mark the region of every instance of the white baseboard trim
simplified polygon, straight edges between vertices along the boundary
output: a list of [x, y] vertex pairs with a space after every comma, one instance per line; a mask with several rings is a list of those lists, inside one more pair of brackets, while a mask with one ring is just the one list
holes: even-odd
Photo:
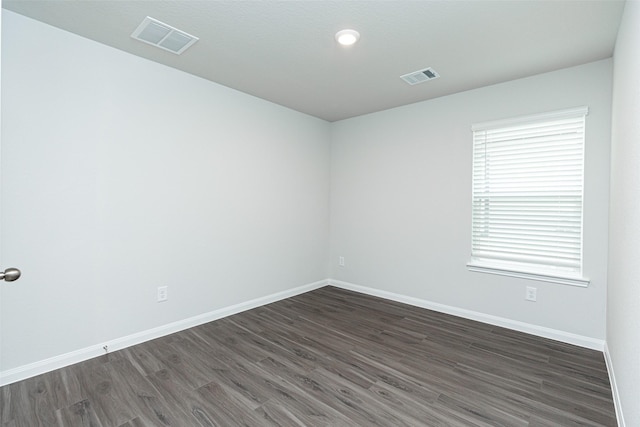
[[605, 341], [604, 350], [604, 356], [606, 365], [610, 380], [614, 404], [618, 425], [618, 427], [626, 427], [622, 410], [620, 397], [617, 386], [612, 360], [609, 351], [607, 343]]
[[459, 308], [377, 289], [331, 279], [327, 279], [255, 299], [140, 332], [39, 361], [0, 372], [0, 386], [2, 386], [93, 358], [104, 354], [103, 346], [107, 345], [110, 352], [119, 350], [154, 339], [268, 304], [317, 289], [328, 285], [436, 311], [511, 329], [559, 341], [604, 352], [612, 383], [614, 400], [620, 426], [624, 426], [620, 404], [610, 359], [604, 341], [592, 338], [544, 327]]
[[0, 371], [0, 386], [6, 385], [99, 356], [106, 354], [102, 346], [108, 346], [109, 352], [120, 350], [141, 343], [239, 313], [323, 287], [329, 284], [329, 279], [316, 282], [251, 300], [178, 321], [95, 345], [76, 350], [71, 352], [4, 371]]
[[518, 321], [473, 311], [459, 308], [390, 292], [346, 282], [330, 279], [329, 284], [336, 287], [419, 307], [489, 324], [506, 328], [578, 346], [600, 351], [604, 350], [604, 340], [597, 339]]

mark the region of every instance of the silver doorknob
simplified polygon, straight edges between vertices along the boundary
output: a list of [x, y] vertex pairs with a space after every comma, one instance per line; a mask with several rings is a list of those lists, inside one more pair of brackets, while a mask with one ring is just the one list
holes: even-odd
[[7, 268], [4, 272], [0, 272], [0, 280], [4, 280], [8, 282], [14, 281], [18, 279], [21, 275], [21, 271], [19, 269], [15, 268]]

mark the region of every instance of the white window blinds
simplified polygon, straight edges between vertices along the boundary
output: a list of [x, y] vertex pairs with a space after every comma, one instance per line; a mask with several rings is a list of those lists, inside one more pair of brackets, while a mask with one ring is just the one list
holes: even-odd
[[582, 277], [582, 229], [585, 117], [588, 111], [586, 107], [510, 120], [473, 125], [472, 252], [471, 265], [481, 265], [492, 268], [547, 276]]

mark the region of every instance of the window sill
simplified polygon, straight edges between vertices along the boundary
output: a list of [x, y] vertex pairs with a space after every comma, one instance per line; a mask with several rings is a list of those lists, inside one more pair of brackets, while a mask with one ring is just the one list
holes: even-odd
[[474, 263], [470, 261], [467, 265], [467, 269], [471, 271], [483, 273], [500, 275], [547, 282], [562, 284], [580, 287], [588, 287], [590, 280], [586, 278], [559, 276], [548, 274], [533, 273], [513, 270], [506, 268]]

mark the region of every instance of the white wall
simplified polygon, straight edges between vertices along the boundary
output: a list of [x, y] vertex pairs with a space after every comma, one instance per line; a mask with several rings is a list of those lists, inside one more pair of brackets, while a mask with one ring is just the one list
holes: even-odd
[[[331, 211], [331, 277], [348, 283], [509, 320], [601, 341], [605, 338], [606, 282], [607, 274], [607, 233], [612, 61], [604, 60], [598, 62], [470, 91], [334, 123], [332, 130]], [[584, 288], [470, 272], [464, 267], [470, 256], [471, 202], [471, 125], [480, 122], [574, 107], [589, 106], [587, 121], [584, 232], [584, 272], [591, 280], [590, 287]], [[537, 303], [524, 301], [526, 285], [537, 287]], [[345, 256], [345, 267], [337, 266], [338, 256]]]
[[610, 208], [608, 300], [607, 321], [607, 343], [620, 404], [618, 410], [623, 410], [626, 426], [640, 426], [640, 232], [640, 55], [640, 2], [627, 1], [615, 48], [612, 121], [611, 188]]
[[[2, 78], [2, 265], [22, 268], [23, 279], [3, 286], [1, 372], [228, 306], [326, 279], [328, 274], [329, 123], [90, 41], [5, 10], [3, 15]], [[169, 301], [156, 304], [156, 286], [169, 285]]]

